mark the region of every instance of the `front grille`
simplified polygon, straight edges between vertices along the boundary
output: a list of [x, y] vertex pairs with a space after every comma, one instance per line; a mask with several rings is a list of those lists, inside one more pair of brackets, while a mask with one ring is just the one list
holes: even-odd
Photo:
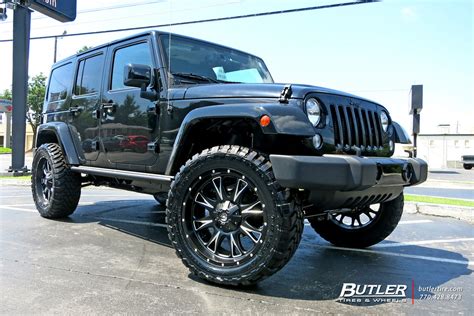
[[331, 115], [334, 128], [334, 134], [335, 144], [338, 149], [345, 150], [349, 150], [354, 146], [362, 149], [363, 150], [376, 150], [383, 146], [382, 130], [380, 122], [380, 118], [378, 113], [367, 109], [361, 109], [360, 107], [337, 105], [331, 105], [330, 108]]

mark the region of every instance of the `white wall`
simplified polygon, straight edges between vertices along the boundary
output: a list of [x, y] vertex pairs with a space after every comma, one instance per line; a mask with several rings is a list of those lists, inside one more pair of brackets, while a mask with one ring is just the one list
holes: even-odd
[[430, 168], [448, 168], [461, 167], [460, 160], [461, 162], [461, 156], [469, 154], [474, 155], [474, 134], [439, 134], [435, 135], [418, 135], [418, 157], [427, 161]]

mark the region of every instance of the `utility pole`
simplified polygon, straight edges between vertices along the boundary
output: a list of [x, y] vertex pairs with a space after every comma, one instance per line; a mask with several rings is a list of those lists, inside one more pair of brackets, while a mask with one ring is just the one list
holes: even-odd
[[21, 174], [28, 171], [25, 165], [25, 146], [26, 124], [26, 110], [28, 86], [28, 70], [29, 50], [30, 34], [31, 12], [28, 8], [17, 3], [14, 10], [13, 33], [13, 62], [12, 91], [12, 123], [13, 127], [12, 138], [12, 165], [9, 170], [15, 174]]
[[[56, 63], [57, 59], [57, 50], [58, 40], [58, 36], [55, 36], [54, 39], [55, 40], [54, 45], [54, 63]], [[65, 30], [62, 35], [64, 36], [65, 35], [67, 34], [67, 31]], [[60, 37], [61, 39], [62, 37], [62, 36]]]

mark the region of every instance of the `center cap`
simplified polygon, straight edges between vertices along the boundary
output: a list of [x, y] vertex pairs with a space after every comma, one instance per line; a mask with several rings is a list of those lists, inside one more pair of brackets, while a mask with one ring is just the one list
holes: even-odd
[[230, 221], [231, 217], [236, 210], [238, 210], [238, 206], [233, 204], [231, 201], [228, 200], [218, 204], [216, 208], [217, 211], [216, 218], [220, 223], [220, 224], [224, 225], [228, 223]]
[[223, 223], [227, 222], [228, 218], [228, 216], [226, 212], [222, 212], [219, 216], [219, 220]]

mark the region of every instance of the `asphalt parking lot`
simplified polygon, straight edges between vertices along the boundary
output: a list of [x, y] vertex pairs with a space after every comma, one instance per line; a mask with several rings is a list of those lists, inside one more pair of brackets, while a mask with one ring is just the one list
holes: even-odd
[[[243, 288], [219, 287], [194, 278], [177, 258], [168, 241], [164, 220], [164, 209], [149, 196], [103, 188], [85, 188], [77, 211], [68, 220], [56, 221], [43, 219], [36, 212], [28, 186], [0, 186], [0, 314], [103, 313], [230, 313], [234, 314], [343, 313], [451, 313], [472, 314], [474, 310], [474, 279], [472, 273], [474, 266], [474, 230], [471, 224], [453, 219], [425, 216], [417, 214], [404, 214], [401, 224], [386, 241], [369, 249], [355, 250], [333, 247], [306, 226], [302, 242], [294, 257], [284, 269], [256, 286]], [[339, 299], [343, 283], [386, 285], [407, 285], [406, 299], [395, 302], [372, 301], [359, 303], [343, 302]], [[444, 294], [454, 288], [456, 296]]]

